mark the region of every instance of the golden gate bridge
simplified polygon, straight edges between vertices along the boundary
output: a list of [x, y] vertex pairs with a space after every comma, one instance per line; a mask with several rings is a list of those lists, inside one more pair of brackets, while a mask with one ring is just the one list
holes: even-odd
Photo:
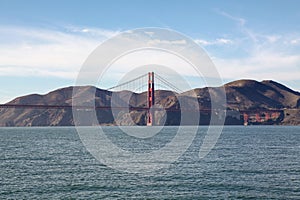
[[[176, 95], [184, 92], [165, 78], [153, 72], [149, 72], [137, 77], [125, 82], [119, 84], [115, 86], [100, 91], [100, 99], [103, 99], [102, 105], [74, 105], [66, 104], [60, 105], [38, 104], [16, 104], [14, 103], [0, 104], [0, 108], [9, 108], [32, 109], [78, 109], [87, 110], [91, 109], [102, 110], [120, 110], [127, 109], [130, 111], [147, 111], [147, 125], [149, 126], [154, 125], [154, 110], [164, 110], [170, 112], [179, 112], [183, 110], [190, 112], [201, 112], [210, 113], [214, 111], [209, 108], [203, 108], [199, 109], [174, 107], [169, 108], [155, 107], [154, 109], [155, 101], [155, 91], [158, 89], [163, 97], [163, 93], [172, 93]], [[233, 110], [239, 112], [245, 126], [249, 123], [257, 123], [266, 122], [270, 120], [274, 120], [278, 119], [283, 112], [284, 109], [265, 109], [249, 110], [243, 109], [245, 110]], [[129, 104], [122, 100], [122, 91], [134, 92], [136, 91], [141, 92], [146, 91], [146, 103], [138, 106], [127, 105]], [[106, 97], [112, 94], [112, 90], [119, 94], [117, 99], [116, 97], [112, 102]], [[225, 108], [224, 111], [232, 111]]]

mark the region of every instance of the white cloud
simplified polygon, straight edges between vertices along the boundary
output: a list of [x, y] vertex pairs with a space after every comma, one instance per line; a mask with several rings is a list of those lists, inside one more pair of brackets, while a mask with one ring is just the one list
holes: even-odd
[[238, 50], [248, 49], [247, 54], [241, 57], [227, 58], [225, 57], [221, 58], [216, 56], [213, 60], [217, 67], [220, 73], [223, 78], [228, 79], [234, 80], [244, 78], [262, 80], [269, 79], [273, 79], [281, 81], [287, 81], [296, 80], [300, 81], [300, 54], [298, 53], [299, 49], [291, 49], [289, 44], [286, 44], [285, 41], [290, 41], [290, 36], [286, 35], [276, 36], [260, 35], [258, 38], [260, 42], [240, 46]]
[[300, 74], [300, 55], [287, 55], [279, 54], [276, 52], [257, 52], [256, 54], [246, 58], [236, 59], [224, 59], [216, 58], [213, 60], [217, 67], [220, 74], [222, 78], [234, 80], [243, 78], [260, 80], [271, 79], [286, 81], [289, 80], [299, 80]]
[[295, 45], [296, 45], [300, 44], [300, 38], [296, 38], [298, 39], [294, 39], [290, 40], [290, 44]]
[[151, 31], [150, 31], [145, 31], [145, 34], [149, 35], [151, 38], [155, 33]]
[[[3, 41], [0, 45], [0, 76], [52, 76], [68, 78], [75, 78], [75, 72], [79, 70], [80, 66], [91, 52], [94, 49], [104, 40], [116, 33], [116, 32], [101, 29], [81, 28], [68, 28], [67, 31], [63, 31], [26, 27], [18, 27], [0, 26], [0, 36]], [[77, 33], [81, 30], [80, 34]]]
[[150, 40], [149, 45], [161, 44], [172, 45], [183, 45], [187, 44], [186, 40], [166, 40], [152, 39], [154, 40]]
[[[92, 51], [104, 40], [119, 32], [115, 31], [86, 27], [75, 27], [73, 26], [65, 27], [60, 30], [54, 30], [25, 27], [14, 27], [0, 26], [0, 76], [48, 76], [71, 79], [75, 79], [78, 71], [81, 65]], [[210, 46], [210, 54], [220, 73], [223, 78], [232, 80], [244, 78], [258, 79], [295, 80], [299, 80], [300, 74], [300, 60], [299, 49], [295, 50], [291, 50], [291, 46], [296, 47], [300, 42], [299, 35], [260, 34], [245, 27], [246, 20], [223, 13], [223, 15], [235, 21], [241, 25], [241, 31], [244, 35], [236, 38], [232, 37], [228, 38], [223, 37], [210, 40], [202, 39], [195, 39], [195, 42], [204, 46]], [[122, 62], [118, 65], [122, 70], [115, 70], [116, 77], [120, 77], [120, 73], [129, 69], [123, 66], [130, 66], [129, 62], [142, 63], [161, 63], [165, 62], [166, 65], [178, 67], [179, 73], [188, 76], [192, 76], [196, 73], [192, 70], [189, 70], [172, 57], [148, 54], [144, 56], [140, 55]], [[186, 44], [186, 40], [165, 40], [153, 39], [151, 43], [182, 45]], [[226, 48], [236, 48], [237, 55], [241, 51], [248, 52], [242, 56], [239, 55], [227, 57], [226, 52]], [[148, 35], [154, 35], [150, 31]], [[214, 55], [216, 52], [219, 56]]]
[[195, 39], [195, 42], [199, 44], [199, 45], [208, 46], [206, 45], [211, 45], [211, 42], [203, 39]]
[[266, 36], [267, 40], [271, 43], [274, 43], [278, 41], [281, 37], [282, 36], [274, 35], [268, 35], [270, 36]]
[[232, 41], [228, 39], [220, 38], [221, 39], [218, 39], [217, 38], [216, 43], [221, 44], [231, 44], [232, 42]]
[[67, 26], [66, 29], [68, 31], [76, 33], [84, 33], [86, 37], [87, 36], [93, 36], [109, 38], [116, 34], [120, 32], [119, 30], [115, 31], [98, 28], [84, 27], [71, 26]]
[[228, 39], [224, 38], [217, 38], [217, 39], [209, 41], [210, 40], [198, 39], [193, 40], [200, 45], [206, 46], [217, 45], [229, 45], [234, 43], [233, 40]]

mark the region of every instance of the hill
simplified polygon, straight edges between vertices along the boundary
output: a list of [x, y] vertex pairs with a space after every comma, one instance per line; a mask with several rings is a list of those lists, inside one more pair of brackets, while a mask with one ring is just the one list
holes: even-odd
[[[42, 105], [40, 106], [57, 105], [62, 106], [62, 109], [42, 107], [38, 109], [22, 107], [10, 108], [0, 108], [0, 126], [70, 126], [74, 125], [74, 121], [71, 108], [72, 104], [72, 100], [84, 97], [94, 97], [92, 98], [83, 98], [82, 105], [90, 105], [110, 107], [111, 103], [111, 99], [117, 96], [119, 100], [115, 102], [116, 106], [122, 107], [128, 98], [131, 107], [146, 107], [147, 103], [146, 98], [148, 93], [135, 93], [128, 91], [113, 92], [104, 90], [91, 86], [78, 86], [59, 89], [44, 95], [35, 94], [19, 97], [7, 103], [17, 105]], [[274, 120], [267, 123], [268, 124], [300, 125], [300, 93], [292, 90], [281, 84], [271, 80], [259, 82], [252, 80], [238, 80], [224, 85], [227, 101], [227, 105], [221, 105], [222, 109], [227, 110], [226, 124], [243, 124], [243, 119], [238, 111], [245, 110], [251, 111], [270, 110], [275, 109], [282, 110], [279, 116]], [[206, 87], [204, 88], [199, 88], [179, 94], [173, 93], [172, 91], [160, 90], [155, 91], [156, 103], [169, 110], [164, 117], [163, 114], [156, 116], [157, 124], [161, 124], [166, 119], [165, 125], [176, 125], [180, 124], [180, 112], [175, 112], [169, 111], [181, 108], [180, 107], [179, 99], [188, 102], [192, 95], [196, 94], [200, 109], [211, 109], [211, 95], [214, 95], [215, 99], [221, 98], [219, 87]], [[96, 113], [97, 117], [97, 122], [88, 121], [80, 123], [83, 125], [97, 125], [98, 121], [102, 125], [112, 125], [116, 124], [127, 125], [146, 125], [146, 110], [131, 110], [129, 114], [120, 112], [114, 117], [110, 108], [107, 109], [98, 109]], [[199, 124], [205, 125], [209, 123], [211, 117], [210, 113], [201, 112]], [[74, 88], [77, 91], [76, 96], [72, 97]], [[192, 103], [189, 108], [193, 109]]]

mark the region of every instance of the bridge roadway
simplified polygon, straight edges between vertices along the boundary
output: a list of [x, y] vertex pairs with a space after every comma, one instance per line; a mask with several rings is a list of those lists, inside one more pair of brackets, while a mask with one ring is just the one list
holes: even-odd
[[[119, 109], [121, 110], [128, 109], [128, 107], [121, 107], [101, 106], [86, 106], [60, 105], [52, 105], [32, 104], [0, 104], [0, 108], [10, 108], [31, 109], [97, 109], [95, 110], [102, 109]], [[213, 110], [209, 109], [199, 109], [199, 110], [183, 108], [165, 108], [153, 107], [153, 109], [158, 111], [162, 110], [178, 112], [179, 111], [187, 111], [194, 112], [199, 111], [206, 112], [210, 112]], [[281, 112], [285, 110], [285, 108], [281, 109], [259, 109], [251, 110], [253, 109], [245, 110], [226, 110], [229, 111], [235, 111], [248, 114], [260, 112], [260, 113], [267, 112]], [[139, 110], [137, 111], [149, 110], [149, 107], [129, 107], [129, 110]], [[216, 109], [213, 111], [225, 111], [221, 109], [220, 109]]]

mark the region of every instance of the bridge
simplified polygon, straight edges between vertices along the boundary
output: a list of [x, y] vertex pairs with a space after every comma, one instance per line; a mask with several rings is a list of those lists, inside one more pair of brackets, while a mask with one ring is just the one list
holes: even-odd
[[[103, 105], [88, 106], [82, 105], [78, 105], [74, 107], [74, 105], [63, 105], [17, 104], [0, 104], [0, 108], [11, 108], [34, 109], [77, 109], [88, 110], [92, 109], [103, 110], [122, 110], [127, 109], [130, 111], [143, 111], [147, 112], [147, 120], [146, 122], [147, 126], [155, 125], [155, 111], [163, 110], [169, 112], [179, 112], [183, 109], [189, 109], [184, 111], [190, 112], [211, 113], [216, 111], [207, 108], [203, 108], [199, 109], [174, 107], [170, 108], [155, 107], [156, 99], [155, 95], [155, 91], [165, 92], [166, 93], [171, 91], [175, 94], [180, 94], [184, 92], [181, 90], [165, 78], [153, 72], [149, 72], [137, 77], [130, 80], [109, 88], [102, 90], [100, 95], [101, 99], [104, 99]], [[222, 111], [227, 113], [234, 112], [239, 113], [240, 117], [245, 125], [252, 124], [257, 124], [264, 123], [273, 122], [279, 119], [282, 115], [284, 109], [274, 109], [242, 110], [227, 110], [226, 108]], [[146, 92], [146, 104], [141, 105], [137, 106], [132, 106], [125, 103], [123, 98], [127, 98], [122, 96], [122, 91], [139, 92]], [[118, 98], [114, 98], [114, 101], [109, 102], [105, 96], [113, 91], [119, 94]]]

